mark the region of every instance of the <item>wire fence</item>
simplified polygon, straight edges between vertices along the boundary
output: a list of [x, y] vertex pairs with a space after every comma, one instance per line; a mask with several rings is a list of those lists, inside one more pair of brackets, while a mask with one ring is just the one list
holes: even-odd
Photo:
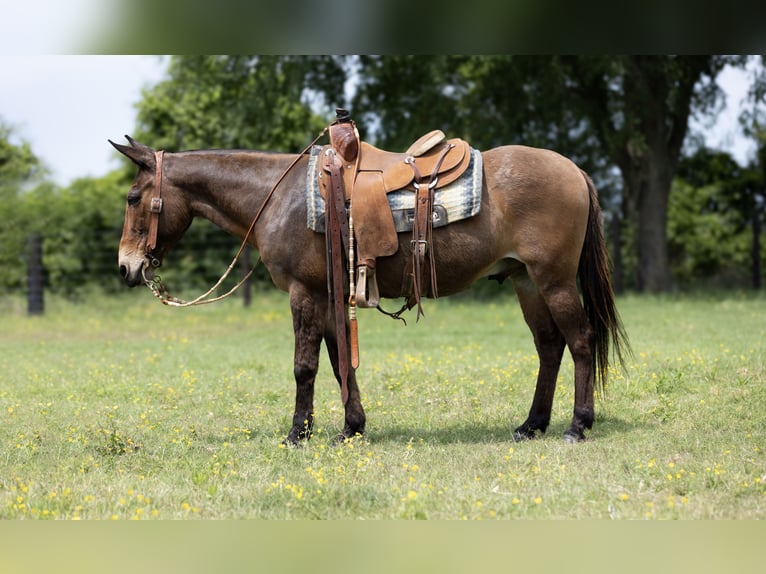
[[[123, 292], [126, 288], [118, 268], [118, 248], [121, 229], [85, 230], [72, 238], [50, 233], [32, 233], [28, 235], [26, 243], [18, 254], [6, 257], [0, 289], [0, 298], [26, 299], [28, 313], [32, 315], [44, 313], [44, 302], [47, 295], [61, 296], [73, 300], [83, 299], [95, 292], [111, 295]], [[215, 284], [231, 263], [240, 245], [239, 241], [208, 225], [195, 225], [175, 247], [167, 257], [161, 270], [163, 280], [174, 290], [174, 294], [188, 298], [205, 291]], [[219, 288], [219, 295], [238, 283], [256, 261], [257, 253], [249, 248], [244, 250], [236, 269]], [[245, 305], [249, 305], [253, 287], [272, 289], [273, 285], [265, 269], [260, 265], [249, 280], [244, 283], [237, 294]]]

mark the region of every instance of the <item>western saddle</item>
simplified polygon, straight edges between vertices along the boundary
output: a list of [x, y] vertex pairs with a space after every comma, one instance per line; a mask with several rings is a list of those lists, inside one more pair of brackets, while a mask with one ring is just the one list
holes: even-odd
[[[422, 313], [420, 298], [423, 293], [438, 297], [432, 236], [434, 190], [452, 183], [467, 170], [471, 157], [471, 151], [468, 143], [460, 139], [446, 139], [442, 130], [434, 130], [417, 139], [404, 153], [388, 152], [361, 141], [355, 124], [346, 110], [338, 109], [336, 121], [329, 127], [330, 143], [322, 148], [318, 173], [320, 195], [325, 199], [326, 211], [336, 210], [343, 246], [349, 255], [348, 266], [351, 291], [350, 305], [368, 308], [378, 307], [379, 295], [375, 274], [376, 258], [394, 255], [400, 247], [393, 217], [386, 194], [406, 188], [416, 194], [413, 234], [411, 242], [412, 262], [403, 280], [410, 292], [406, 308], [418, 307], [418, 319]], [[428, 275], [422, 272], [429, 267]]]

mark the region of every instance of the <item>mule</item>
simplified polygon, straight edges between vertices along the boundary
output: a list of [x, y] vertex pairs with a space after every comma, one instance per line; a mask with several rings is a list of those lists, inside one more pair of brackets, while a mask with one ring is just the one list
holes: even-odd
[[[515, 440], [531, 439], [545, 432], [550, 422], [556, 381], [565, 347], [569, 349], [574, 365], [574, 403], [572, 419], [563, 436], [569, 443], [583, 440], [594, 422], [594, 389], [605, 383], [611, 360], [622, 362], [622, 349], [629, 345], [615, 305], [597, 192], [589, 176], [574, 163], [556, 152], [516, 144], [483, 151], [483, 185], [480, 212], [473, 217], [433, 230], [433, 246], [439, 297], [464, 291], [477, 280], [488, 277], [512, 283], [540, 358], [534, 397], [526, 420], [512, 433]], [[306, 176], [308, 156], [284, 153], [231, 150], [201, 150], [162, 154], [128, 137], [129, 146], [109, 142], [139, 168], [128, 194], [123, 231], [119, 246], [119, 272], [128, 286], [134, 287], [154, 278], [154, 272], [196, 217], [206, 218], [227, 232], [243, 239], [257, 250], [276, 287], [288, 293], [294, 330], [294, 375], [296, 387], [294, 414], [285, 443], [297, 444], [311, 436], [314, 422], [313, 399], [321, 345], [324, 340], [336, 378], [340, 381], [337, 336], [333, 311], [328, 296], [325, 236], [307, 228]], [[377, 261], [377, 278], [381, 298], [409, 297], [403, 286], [411, 255], [410, 234], [400, 232], [398, 252]], [[348, 375], [342, 439], [365, 433], [366, 418], [353, 368]]]

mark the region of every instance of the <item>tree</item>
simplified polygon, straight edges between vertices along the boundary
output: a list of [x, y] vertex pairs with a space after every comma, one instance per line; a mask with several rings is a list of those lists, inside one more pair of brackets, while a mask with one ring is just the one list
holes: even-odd
[[740, 122], [744, 130], [745, 135], [755, 140], [757, 149], [755, 157], [750, 166], [752, 176], [749, 184], [743, 191], [745, 206], [751, 213], [752, 244], [751, 255], [753, 288], [760, 289], [762, 284], [761, 261], [761, 245], [760, 241], [762, 225], [766, 211], [766, 105], [766, 56], [760, 56], [760, 62], [752, 66], [752, 79], [749, 97], [752, 107], [743, 113]]
[[725, 285], [742, 282], [748, 270], [759, 275], [760, 255], [751, 251], [750, 228], [754, 207], [752, 201], [754, 189], [758, 189], [759, 173], [748, 167], [742, 167], [727, 153], [702, 148], [680, 161], [669, 200], [668, 221], [668, 239], [670, 263], [676, 280], [687, 283], [700, 281]]
[[45, 238], [43, 259], [47, 277], [47, 288], [52, 292], [75, 298], [82, 295], [84, 286], [111, 293], [119, 291], [124, 287], [117, 271], [117, 249], [122, 229], [124, 209], [124, 195], [130, 181], [121, 170], [117, 170], [98, 178], [79, 178], [66, 187], [61, 189], [50, 186], [41, 186], [27, 197], [28, 208], [38, 214], [36, 224]]
[[153, 147], [175, 151], [194, 148], [244, 148], [293, 152], [302, 150], [325, 125], [329, 111], [324, 101], [325, 96], [332, 99], [341, 99], [345, 77], [341, 59], [327, 56], [175, 56], [170, 61], [167, 79], [145, 91], [138, 105], [138, 127], [136, 139], [143, 139]]
[[639, 291], [660, 292], [671, 288], [671, 278], [667, 247], [667, 206], [673, 178], [687, 133], [690, 114], [710, 111], [715, 107], [721, 92], [714, 80], [725, 65], [743, 65], [744, 59], [715, 56], [627, 56], [608, 60], [585, 57], [562, 58], [569, 65], [575, 104], [582, 109], [598, 137], [605, 152], [620, 169], [623, 179], [623, 211], [627, 218], [636, 222], [638, 266], [637, 287]]
[[4, 222], [0, 228], [0, 267], [3, 271], [0, 287], [7, 289], [18, 289], [25, 284], [25, 267], [19, 256], [24, 253], [28, 234], [28, 219], [23, 204], [24, 193], [40, 182], [45, 173], [45, 168], [39, 159], [34, 155], [28, 142], [21, 140], [15, 143], [16, 137], [12, 129], [0, 120], [0, 219]]
[[720, 94], [715, 78], [724, 65], [742, 65], [744, 58], [712, 56], [528, 57], [457, 57], [442, 56], [423, 58], [361, 58], [360, 63], [360, 94], [354, 101], [369, 116], [377, 106], [381, 131], [389, 142], [401, 143], [426, 129], [422, 118], [431, 118], [431, 127], [449, 126], [481, 147], [515, 142], [558, 149], [610, 184], [614, 180], [609, 168], [617, 165], [622, 177], [621, 208], [626, 219], [635, 220], [638, 262], [637, 286], [640, 291], [663, 291], [669, 289], [671, 280], [667, 252], [667, 205], [673, 176], [687, 133], [690, 114], [713, 110]]

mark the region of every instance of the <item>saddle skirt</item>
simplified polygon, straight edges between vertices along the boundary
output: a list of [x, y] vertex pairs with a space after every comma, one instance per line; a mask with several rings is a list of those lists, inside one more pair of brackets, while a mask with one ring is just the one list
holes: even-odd
[[[454, 222], [478, 215], [481, 205], [481, 198], [483, 165], [480, 151], [469, 147], [468, 167], [462, 175], [450, 183], [435, 190], [434, 199], [433, 228], [442, 227]], [[308, 164], [306, 186], [307, 214], [307, 228], [319, 233], [325, 233], [325, 201], [320, 189], [319, 178], [320, 166], [320, 157], [323, 151], [323, 146], [313, 146], [310, 152]], [[386, 196], [393, 219], [396, 233], [409, 232], [413, 230], [416, 195], [410, 187], [387, 190]], [[407, 177], [403, 176], [397, 181], [405, 186], [409, 184], [411, 168], [405, 166], [409, 172]]]

